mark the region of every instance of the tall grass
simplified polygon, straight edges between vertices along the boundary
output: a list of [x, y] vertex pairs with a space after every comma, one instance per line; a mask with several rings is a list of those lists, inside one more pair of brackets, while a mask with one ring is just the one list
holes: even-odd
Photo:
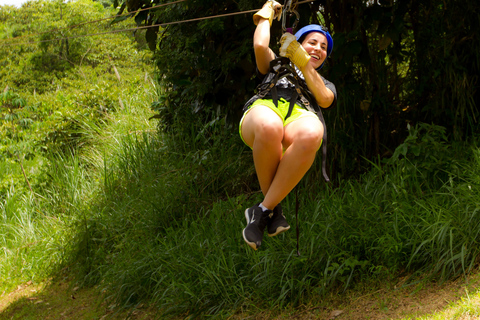
[[[0, 261], [2, 288], [28, 280], [44, 279], [46, 275], [67, 271], [85, 285], [98, 285], [112, 299], [124, 306], [134, 306], [146, 302], [156, 305], [162, 316], [210, 317], [223, 318], [241, 310], [254, 313], [260, 310], [314, 303], [325, 294], [334, 290], [343, 290], [364, 279], [382, 279], [408, 273], [414, 278], [427, 275], [435, 278], [446, 279], [468, 272], [477, 261], [480, 226], [479, 220], [480, 150], [474, 143], [470, 146], [447, 142], [444, 128], [423, 124], [410, 128], [409, 136], [388, 161], [371, 163], [371, 170], [357, 179], [338, 178], [334, 186], [327, 186], [321, 179], [320, 160], [298, 186], [299, 196], [300, 256], [296, 255], [295, 229], [274, 238], [265, 237], [260, 251], [253, 251], [244, 243], [241, 232], [245, 225], [243, 210], [261, 199], [254, 173], [250, 151], [241, 142], [233, 128], [227, 128], [222, 118], [213, 116], [211, 122], [191, 121], [192, 127], [185, 127], [181, 117], [195, 117], [188, 112], [180, 110], [169, 126], [147, 121], [151, 114], [146, 107], [154, 93], [122, 97], [122, 107], [99, 122], [86, 118], [75, 125], [83, 140], [78, 149], [49, 158], [46, 167], [47, 183], [30, 195], [12, 189], [0, 200], [2, 257]], [[282, 202], [288, 221], [294, 226], [295, 197], [293, 192]]]
[[0, 287], [4, 290], [13, 289], [16, 285], [29, 281], [42, 281], [49, 275], [48, 271], [52, 264], [60, 263], [63, 254], [58, 245], [66, 241], [64, 232], [65, 226], [62, 217], [50, 215], [44, 211], [45, 207], [39, 205], [34, 196], [17, 193], [13, 188], [0, 199], [0, 247], [2, 248], [0, 262]]
[[[65, 266], [64, 261], [68, 256], [68, 250], [73, 234], [81, 231], [71, 227], [82, 221], [86, 221], [86, 215], [92, 202], [97, 198], [103, 184], [104, 161], [109, 161], [109, 154], [114, 153], [118, 145], [117, 140], [136, 133], [155, 129], [155, 125], [147, 120], [152, 114], [149, 109], [152, 97], [152, 85], [138, 81], [125, 88], [125, 95], [119, 95], [122, 103], [116, 112], [104, 114], [102, 121], [91, 117], [79, 117], [76, 121], [76, 131], [68, 133], [80, 137], [76, 148], [61, 152], [38, 154], [35, 159], [25, 163], [25, 167], [33, 188], [32, 192], [15, 179], [5, 188], [7, 192], [0, 193], [0, 245], [1, 249], [0, 266], [0, 289], [7, 290], [27, 281], [42, 281], [56, 273], [61, 266]], [[51, 104], [70, 104], [73, 98], [63, 96], [60, 92], [52, 95], [38, 97], [42, 102], [51, 100]], [[0, 173], [9, 173], [12, 166], [1, 167]], [[8, 179], [3, 179], [3, 183], [8, 183]]]
[[[255, 252], [245, 245], [241, 235], [244, 225], [243, 210], [260, 199], [260, 193], [246, 187], [255, 187], [249, 150], [239, 144], [236, 136], [222, 129], [223, 123], [204, 124], [200, 135], [160, 133], [126, 136], [120, 140], [118, 153], [105, 162], [102, 192], [81, 215], [85, 218], [78, 223], [68, 262], [84, 283], [101, 285], [112, 298], [128, 307], [148, 301], [157, 305], [164, 315], [212, 316], [222, 318], [241, 309], [249, 311], [300, 304], [315, 300], [331, 290], [346, 289], [352, 284], [366, 278], [381, 278], [403, 274], [449, 279], [470, 271], [477, 259], [480, 224], [477, 217], [480, 205], [476, 195], [480, 186], [479, 162], [480, 152], [477, 147], [447, 143], [443, 128], [429, 125], [421, 125], [410, 129], [410, 136], [386, 163], [372, 163], [372, 170], [357, 180], [341, 180], [335, 189], [318, 182], [319, 171], [314, 168], [299, 186], [300, 211], [299, 215], [301, 256], [296, 255], [295, 231], [290, 231], [275, 238], [266, 237], [260, 250]], [[283, 201], [287, 219], [294, 225], [295, 198], [293, 194]]]

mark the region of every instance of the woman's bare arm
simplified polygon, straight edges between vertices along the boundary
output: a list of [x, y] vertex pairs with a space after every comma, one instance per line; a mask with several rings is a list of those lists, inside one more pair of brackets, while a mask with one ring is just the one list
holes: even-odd
[[320, 75], [314, 68], [314, 67], [308, 64], [306, 66], [300, 69], [304, 76], [306, 82], [309, 89], [315, 97], [316, 100], [319, 106], [323, 108], [327, 108], [330, 107], [334, 100], [334, 95], [332, 91], [326, 87], [324, 82]]
[[270, 25], [268, 19], [261, 19], [258, 24], [255, 31], [253, 40], [254, 44], [254, 51], [256, 60], [257, 68], [261, 74], [267, 74], [269, 70], [269, 65], [271, 60], [275, 59], [275, 55], [269, 46], [270, 38]]

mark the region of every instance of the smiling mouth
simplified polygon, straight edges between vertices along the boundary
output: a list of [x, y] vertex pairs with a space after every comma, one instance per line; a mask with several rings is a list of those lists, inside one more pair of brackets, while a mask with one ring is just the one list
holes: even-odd
[[319, 56], [315, 55], [311, 55], [311, 57], [317, 60], [320, 60]]

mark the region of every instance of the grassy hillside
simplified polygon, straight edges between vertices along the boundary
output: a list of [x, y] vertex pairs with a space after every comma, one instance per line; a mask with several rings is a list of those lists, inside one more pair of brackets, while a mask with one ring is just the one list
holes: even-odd
[[[152, 81], [151, 53], [142, 49], [130, 33], [113, 33], [96, 36], [87, 35], [116, 30], [105, 21], [74, 27], [85, 20], [98, 20], [112, 16], [116, 12], [91, 1], [76, 1], [68, 4], [50, 1], [32, 1], [19, 8], [5, 6], [0, 8], [0, 103], [0, 230], [3, 256], [0, 260], [0, 283], [2, 288], [10, 288], [21, 282], [43, 279], [55, 264], [63, 260], [63, 247], [70, 239], [71, 235], [65, 231], [76, 218], [70, 211], [78, 202], [83, 203], [94, 196], [96, 187], [88, 187], [100, 183], [95, 173], [101, 165], [102, 145], [112, 138], [106, 128], [120, 130], [122, 135], [144, 130], [154, 130], [155, 124], [145, 120], [152, 115], [148, 110], [156, 91]], [[115, 29], [132, 28], [131, 22], [114, 25]], [[69, 182], [64, 174], [74, 174], [82, 172]], [[75, 185], [63, 188], [68, 183]], [[59, 38], [64, 40], [47, 41]]]
[[46, 183], [41, 169], [47, 165], [46, 154], [60, 151], [73, 150], [89, 142], [82, 129], [83, 123], [97, 125], [108, 120], [109, 115], [117, 110], [125, 107], [125, 100], [136, 94], [144, 95], [142, 87], [151, 72], [151, 68], [145, 64], [150, 62], [151, 55], [138, 47], [130, 33], [115, 33], [93, 36], [88, 35], [131, 27], [132, 23], [125, 22], [111, 27], [108, 20], [87, 24], [81, 22], [99, 20], [114, 15], [114, 11], [105, 9], [98, 3], [90, 1], [76, 1], [68, 4], [51, 1], [32, 1], [19, 8], [4, 6], [0, 10], [0, 87], [4, 94], [25, 101], [22, 106], [8, 107], [9, 99], [1, 98], [2, 106], [0, 110], [0, 139], [2, 143], [0, 151], [0, 164], [4, 173], [0, 180], [0, 190], [3, 194], [13, 187], [17, 191], [25, 189], [27, 185], [19, 164], [25, 162], [24, 166], [33, 171], [28, 174], [29, 182], [34, 185]]
[[[86, 13], [92, 20], [113, 14], [97, 3], [82, 0], [65, 4], [54, 2], [32, 2], [20, 9], [0, 8], [0, 39], [12, 45], [2, 46], [0, 86], [5, 87], [1, 114], [0, 185], [0, 242], [3, 252], [0, 261], [0, 289], [7, 290], [27, 281], [40, 282], [49, 277], [73, 277], [79, 286], [96, 286], [110, 303], [129, 308], [148, 303], [164, 316], [180, 316], [225, 318], [241, 310], [247, 314], [314, 304], [328, 294], [341, 293], [356, 284], [373, 284], [402, 277], [404, 285], [435, 279], [450, 279], [469, 272], [478, 262], [479, 223], [480, 151], [476, 143], [453, 143], [448, 141], [444, 128], [429, 123], [409, 127], [409, 135], [389, 160], [373, 162], [369, 171], [354, 179], [341, 179], [327, 186], [321, 177], [319, 160], [298, 187], [300, 256], [296, 255], [295, 228], [277, 238], [267, 238], [258, 253], [253, 251], [243, 242], [244, 208], [261, 198], [249, 150], [241, 142], [234, 127], [227, 125], [223, 116], [203, 124], [186, 108], [174, 113], [178, 118], [149, 121], [152, 103], [156, 110], [162, 110], [162, 90], [152, 78], [149, 53], [142, 50], [131, 35], [122, 33], [50, 42], [37, 42], [76, 32], [94, 33], [108, 26], [104, 23], [77, 30], [51, 31], [77, 24]], [[288, 221], [295, 225], [295, 193], [283, 202]], [[34, 32], [33, 43], [13, 43], [11, 37], [26, 36]]]

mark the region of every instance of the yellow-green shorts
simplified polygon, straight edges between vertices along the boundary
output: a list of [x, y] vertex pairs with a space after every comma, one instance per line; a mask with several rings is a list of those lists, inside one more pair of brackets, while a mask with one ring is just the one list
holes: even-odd
[[290, 123], [300, 118], [305, 117], [313, 117], [318, 118], [316, 114], [304, 108], [297, 104], [294, 105], [291, 115], [286, 119], [285, 118], [287, 115], [290, 104], [291, 103], [283, 98], [278, 99], [278, 109], [274, 104], [272, 99], [259, 99], [254, 102], [248, 109], [244, 114], [240, 122], [239, 129], [239, 133], [242, 140], [245, 143], [242, 136], [241, 130], [243, 121], [247, 113], [256, 106], [261, 105], [268, 107], [278, 114], [283, 121], [283, 125], [284, 127]]

